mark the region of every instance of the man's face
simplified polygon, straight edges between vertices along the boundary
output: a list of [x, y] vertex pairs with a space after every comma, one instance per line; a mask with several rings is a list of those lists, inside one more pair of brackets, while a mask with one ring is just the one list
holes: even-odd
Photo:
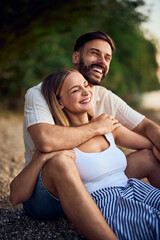
[[112, 56], [112, 51], [110, 45], [106, 41], [99, 39], [95, 39], [97, 40], [92, 40], [86, 43], [79, 52], [79, 58], [77, 63], [75, 66], [78, 70], [91, 85], [100, 85], [104, 78], [106, 77], [109, 70], [110, 63]]

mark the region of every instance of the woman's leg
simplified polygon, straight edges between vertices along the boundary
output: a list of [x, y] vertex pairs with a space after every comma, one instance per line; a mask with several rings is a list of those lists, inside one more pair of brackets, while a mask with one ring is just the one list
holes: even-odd
[[85, 188], [81, 180], [76, 166], [74, 161], [70, 158], [65, 155], [61, 154], [54, 157], [48, 161], [45, 165], [43, 169], [42, 176], [43, 182], [48, 191], [55, 196], [59, 198], [63, 209], [66, 215], [70, 220], [80, 231], [87, 239], [96, 240], [105, 240], [109, 239], [112, 240], [117, 239], [115, 235], [110, 228], [106, 222], [99, 209], [92, 199], [91, 197]]

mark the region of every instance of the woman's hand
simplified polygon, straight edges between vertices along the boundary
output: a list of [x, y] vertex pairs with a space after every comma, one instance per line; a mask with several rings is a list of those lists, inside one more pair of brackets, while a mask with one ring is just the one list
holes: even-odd
[[33, 155], [31, 162], [36, 161], [41, 161], [43, 165], [50, 159], [55, 156], [57, 155], [61, 155], [63, 154], [71, 158], [75, 161], [76, 155], [74, 150], [63, 150], [52, 152], [47, 153], [43, 153], [37, 150], [36, 150]]

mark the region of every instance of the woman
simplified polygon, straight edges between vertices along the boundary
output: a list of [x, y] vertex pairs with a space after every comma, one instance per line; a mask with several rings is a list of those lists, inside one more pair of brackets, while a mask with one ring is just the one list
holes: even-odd
[[[104, 136], [97, 136], [91, 139], [74, 149], [76, 156], [75, 162], [82, 180], [86, 188], [98, 206], [107, 222], [119, 239], [158, 239], [160, 234], [159, 230], [160, 218], [160, 191], [149, 185], [135, 179], [128, 180], [124, 172], [126, 165], [126, 159], [124, 154], [116, 147], [115, 143], [121, 146], [136, 149], [141, 149], [145, 148], [152, 149], [156, 157], [160, 160], [159, 153], [149, 140], [130, 131], [119, 124], [110, 116], [108, 121], [114, 121], [115, 129]], [[71, 69], [64, 69], [52, 75], [45, 79], [42, 85], [42, 92], [49, 106], [54, 119], [57, 124], [65, 126], [78, 126], [83, 124], [87, 124], [90, 120], [95, 121], [92, 119], [92, 91], [89, 86], [88, 83], [78, 71]], [[38, 190], [35, 179], [32, 178], [33, 172], [39, 175], [39, 170], [44, 166], [41, 162], [38, 169], [36, 159], [39, 158], [39, 153], [36, 152], [31, 163], [33, 167], [27, 166], [11, 184], [11, 202], [14, 202], [15, 187], [17, 191], [17, 202], [24, 202], [24, 207], [28, 214], [33, 215], [27, 206], [32, 199], [32, 193], [34, 189]], [[46, 159], [53, 156], [58, 153], [50, 153], [46, 155], [41, 155], [42, 162], [46, 162]], [[23, 182], [28, 182], [29, 184], [22, 198]], [[30, 174], [26, 174], [29, 168]], [[21, 184], [18, 182], [21, 178]]]

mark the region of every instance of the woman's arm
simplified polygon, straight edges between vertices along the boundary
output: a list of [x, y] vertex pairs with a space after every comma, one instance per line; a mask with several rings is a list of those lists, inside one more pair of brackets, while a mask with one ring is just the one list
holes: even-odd
[[116, 144], [120, 146], [128, 148], [137, 150], [140, 149], [151, 149], [153, 152], [156, 158], [160, 161], [160, 152], [152, 143], [148, 138], [138, 134], [132, 131], [121, 125], [119, 128], [117, 128], [112, 132], [115, 139]]
[[10, 201], [13, 206], [15, 206], [19, 203], [26, 201], [29, 199], [33, 191], [40, 171], [44, 165], [46, 161], [46, 159], [39, 153], [41, 152], [36, 151], [33, 156], [31, 162], [14, 178], [10, 185]]
[[65, 151], [60, 151], [48, 153], [41, 153], [38, 151], [35, 152], [30, 163], [14, 178], [10, 185], [10, 201], [13, 206], [15, 206], [19, 203], [26, 201], [30, 198], [35, 187], [36, 182], [40, 171], [43, 167], [47, 161], [58, 154], [64, 153], [74, 159], [75, 156], [75, 152], [72, 150], [69, 150]]

